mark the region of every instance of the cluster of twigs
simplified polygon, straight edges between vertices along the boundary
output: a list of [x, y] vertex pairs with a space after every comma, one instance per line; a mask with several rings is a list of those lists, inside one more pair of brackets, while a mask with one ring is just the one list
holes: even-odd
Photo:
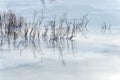
[[0, 13], [0, 42], [1, 40], [0, 45], [2, 46], [4, 44], [8, 43], [9, 48], [11, 44], [12, 42], [15, 46], [16, 41], [20, 35], [22, 28], [24, 24], [24, 18], [21, 16], [16, 16], [16, 15], [13, 11], [9, 10], [8, 12], [4, 12]]
[[111, 32], [111, 24], [107, 24], [105, 21], [101, 26], [101, 32], [105, 33], [106, 32]]
[[[44, 38], [44, 42], [45, 40], [47, 44], [50, 43], [53, 47], [57, 45], [52, 44], [55, 43], [53, 42], [58, 42], [62, 40], [73, 40], [73, 39], [78, 32], [85, 36], [88, 31], [87, 26], [88, 22], [87, 15], [85, 15], [80, 19], [82, 20], [76, 20], [72, 21], [68, 20], [65, 14], [58, 20], [55, 17], [53, 20], [47, 21], [47, 23], [42, 22], [44, 21], [43, 12], [42, 15], [43, 16], [39, 17], [38, 17], [36, 12], [34, 15], [33, 20], [32, 22], [28, 22], [23, 18], [25, 17], [20, 16], [16, 16], [16, 14], [11, 10], [10, 10], [6, 12], [2, 12], [0, 15], [0, 36], [1, 46], [6, 43], [8, 43], [9, 48], [12, 43], [13, 43], [15, 48], [15, 46], [19, 47], [19, 44], [23, 43], [24, 44], [22, 45], [28, 46], [26, 45], [30, 46], [32, 43], [32, 46], [36, 47], [36, 44], [40, 43], [42, 38], [43, 40]], [[22, 42], [26, 42], [24, 43]]]
[[[41, 52], [39, 53], [43, 53], [43, 51], [42, 46], [46, 44], [46, 45], [51, 47], [54, 48], [58, 49], [59, 52], [62, 57], [63, 53], [63, 49], [65, 48], [65, 44], [69, 42], [70, 40], [72, 44], [73, 43], [73, 39], [76, 35], [79, 32], [84, 35], [88, 32], [87, 27], [88, 22], [87, 15], [83, 16], [83, 17], [80, 21], [74, 20], [73, 22], [67, 19], [66, 15], [64, 14], [59, 20], [56, 18], [55, 18], [52, 20], [46, 22], [45, 24], [44, 19], [43, 12], [42, 15], [39, 17], [36, 12], [33, 17], [33, 20], [29, 22], [23, 17], [21, 16], [17, 16], [16, 13], [11, 10], [6, 11], [8, 12], [1, 12], [0, 15], [0, 46], [1, 50], [4, 46], [8, 46], [8, 49], [19, 49], [21, 55], [24, 50], [24, 49], [29, 48], [32, 50], [36, 51], [36, 50]], [[74, 44], [70, 45], [72, 46]], [[63, 58], [62, 59], [63, 61]]]
[[[62, 14], [64, 15], [58, 19], [59, 18], [54, 17], [53, 20], [50, 20], [46, 22], [44, 22], [45, 18], [43, 15], [43, 11], [41, 16], [38, 16], [37, 13], [34, 14], [33, 19], [32, 21], [28, 22], [25, 18], [21, 16], [17, 16], [12, 10], [8, 10], [7, 12], [1, 12], [0, 15], [0, 48], [2, 49], [3, 47], [7, 45], [8, 47], [8, 49], [18, 49], [20, 50], [20, 54], [22, 54], [23, 51], [28, 48], [31, 50], [34, 50], [34, 55], [36, 50], [37, 51], [40, 53], [44, 53], [44, 49], [41, 48], [45, 45], [46, 45], [53, 48], [58, 50], [61, 57], [60, 57], [64, 64], [65, 64], [63, 56], [64, 51], [63, 51], [65, 48], [70, 50], [69, 48], [70, 46], [73, 54], [75, 52], [74, 37], [76, 37], [77, 34], [80, 34], [86, 37], [87, 37], [86, 34], [88, 33], [88, 29], [87, 26], [89, 22], [88, 18], [86, 17], [88, 16], [87, 14], [85, 15], [80, 19], [79, 20], [75, 19], [72, 21], [67, 18], [66, 14]], [[102, 26], [102, 32], [105, 32], [107, 28], [109, 31], [111, 26], [108, 27], [106, 23], [105, 22]], [[71, 46], [68, 44], [71, 43]]]

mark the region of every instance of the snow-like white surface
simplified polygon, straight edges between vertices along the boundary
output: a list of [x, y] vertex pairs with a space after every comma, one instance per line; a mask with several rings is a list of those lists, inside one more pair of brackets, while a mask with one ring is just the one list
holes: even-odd
[[64, 50], [63, 58], [65, 62], [65, 64], [63, 64], [61, 59], [60, 58], [59, 53], [56, 52], [51, 48], [42, 49], [44, 50], [44, 54], [39, 53], [41, 52], [36, 53], [36, 58], [32, 52], [31, 54], [31, 50], [27, 50], [23, 51], [22, 55], [19, 54], [19, 51], [3, 51], [3, 52], [0, 57], [0, 79], [3, 80], [22, 80], [41, 80], [39, 79], [46, 80], [56, 80], [54, 79], [61, 80], [68, 80], [66, 79], [73, 80], [114, 80], [119, 80], [120, 78], [120, 53], [119, 55], [120, 49], [120, 41], [119, 43], [120, 38], [117, 37], [120, 35], [104, 34], [97, 34], [97, 36], [94, 34], [88, 34], [88, 39], [87, 39], [83, 37], [76, 37], [75, 40], [75, 45], [76, 49], [74, 54], [68, 53], [72, 51], [70, 50], [71, 51]]

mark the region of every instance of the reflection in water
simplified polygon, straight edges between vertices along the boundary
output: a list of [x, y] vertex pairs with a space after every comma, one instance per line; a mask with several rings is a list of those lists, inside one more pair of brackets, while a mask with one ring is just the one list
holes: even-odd
[[[68, 23], [66, 23], [67, 19], [64, 14], [57, 22], [56, 18], [55, 18], [47, 23], [43, 23], [43, 15], [42, 13], [42, 17], [37, 17], [37, 14], [34, 14], [34, 17], [32, 22], [27, 22], [22, 16], [18, 16], [11, 10], [7, 11], [9, 12], [5, 12], [1, 14], [0, 15], [0, 40], [1, 44], [0, 45], [1, 51], [5, 48], [9, 50], [20, 50], [20, 55], [27, 49], [31, 50], [33, 52], [33, 56], [36, 57], [36, 54], [41, 53], [41, 56], [44, 52], [45, 54], [44, 49], [45, 49], [49, 47], [53, 48], [58, 56], [59, 54], [59, 59], [61, 60], [64, 65], [65, 63], [64, 56], [66, 53], [66, 49], [70, 54], [70, 52], [74, 54], [75, 54], [75, 41], [73, 41], [73, 39], [78, 31], [77, 29], [80, 27], [82, 27], [82, 30], [79, 32], [84, 32], [84, 30], [86, 30], [86, 22], [81, 21], [82, 22], [77, 22], [74, 20], [73, 22], [69, 22], [72, 24], [68, 26]], [[86, 21], [87, 18], [85, 18], [84, 21]], [[82, 24], [83, 25], [78, 25], [78, 24]], [[46, 45], [47, 47], [44, 46]], [[68, 28], [69, 26], [69, 30]], [[42, 26], [44, 27], [41, 27]]]
[[[36, 39], [31, 39], [29, 40], [24, 38], [22, 39], [15, 42], [13, 42], [15, 41], [10, 39], [6, 40], [9, 42], [6, 43], [1, 39], [3, 41], [2, 45], [4, 42], [5, 44], [0, 46], [1, 52], [2, 53], [3, 46], [7, 45], [9, 46], [5, 48], [8, 48], [9, 52], [11, 50], [19, 50], [20, 52], [21, 57], [22, 55], [22, 53], [26, 50], [28, 49], [29, 50], [33, 53], [33, 57], [37, 57], [38, 54], [40, 54], [42, 58], [42, 53], [43, 54], [45, 53], [49, 53], [50, 52], [45, 52], [44, 50], [45, 48], [55, 50], [55, 54], [56, 54], [58, 55], [60, 60], [64, 65], [66, 64], [64, 58], [65, 54], [69, 54], [72, 53], [73, 55], [77, 52], [76, 49], [75, 45], [76, 45], [74, 40], [63, 39], [57, 40], [48, 41], [47, 39], [45, 40], [44, 38], [40, 38], [40, 42], [38, 38]], [[46, 47], [43, 46], [47, 45], [46, 46]]]

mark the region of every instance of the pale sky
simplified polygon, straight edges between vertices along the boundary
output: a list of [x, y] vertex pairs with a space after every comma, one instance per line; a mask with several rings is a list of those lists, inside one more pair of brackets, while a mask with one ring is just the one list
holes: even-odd
[[[56, 15], [60, 16], [59, 15], [64, 13], [67, 10], [69, 14], [68, 14], [71, 18], [75, 18], [80, 16], [82, 14], [87, 13], [89, 14], [91, 19], [94, 24], [96, 23], [101, 23], [102, 21], [106, 21], [111, 23], [118, 24], [120, 25], [119, 20], [120, 22], [119, 16], [120, 18], [120, 0], [57, 0], [53, 3], [53, 7], [49, 2], [48, 4], [48, 0], [46, 0], [46, 16], [51, 17], [55, 15]], [[34, 13], [32, 12], [35, 10], [41, 10], [40, 1], [41, 0], [0, 0], [0, 9], [5, 10], [5, 8], [10, 9], [12, 9], [18, 11], [18, 13], [21, 13], [25, 15], [26, 16], [28, 16]], [[97, 19], [97, 22], [96, 21]]]
[[59, 0], [57, 0], [61, 2], [62, 1], [62, 3], [66, 4], [77, 5], [88, 5], [96, 8], [103, 9], [120, 9], [120, 0]]
[[[58, 4], [69, 5], [85, 5], [100, 9], [116, 9], [114, 10], [119, 9], [120, 9], [120, 0], [56, 0], [57, 5]], [[14, 3], [18, 4], [27, 3], [27, 4], [34, 1], [35, 2], [41, 1], [39, 0], [0, 0], [0, 6], [7, 6], [11, 4], [9, 3]], [[47, 1], [49, 0], [45, 0]]]

